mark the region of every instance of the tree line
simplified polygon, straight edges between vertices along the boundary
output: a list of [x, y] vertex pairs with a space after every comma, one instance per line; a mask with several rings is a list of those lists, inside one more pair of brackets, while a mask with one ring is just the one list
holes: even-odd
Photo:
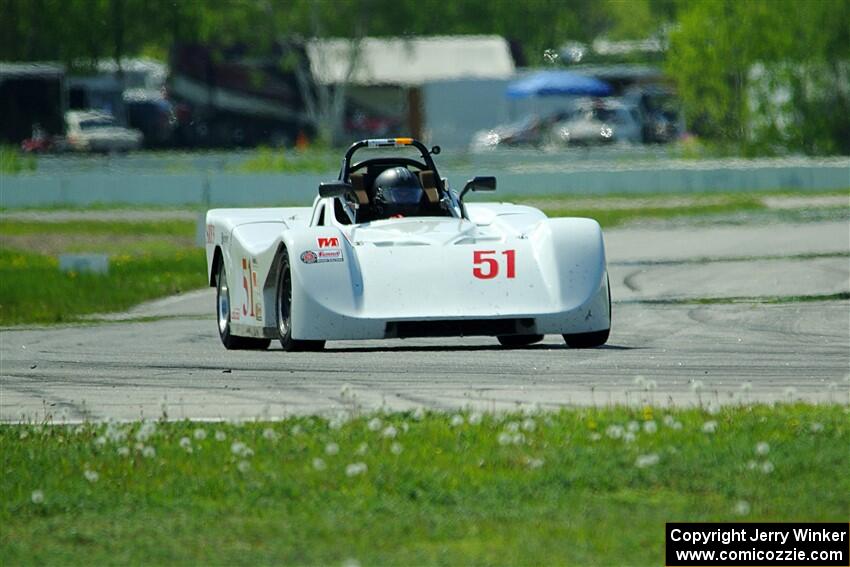
[[145, 55], [166, 60], [171, 46], [184, 41], [222, 45], [243, 42], [260, 52], [281, 37], [336, 37], [497, 34], [511, 40], [519, 65], [546, 66], [545, 52], [570, 41], [591, 42], [594, 38], [641, 39], [655, 35], [670, 41], [662, 63], [678, 91], [691, 131], [708, 141], [750, 153], [850, 154], [850, 0], [462, 0], [454, 2], [437, 0], [0, 0], [0, 61], [59, 61], [74, 69], [92, 66], [99, 59]]

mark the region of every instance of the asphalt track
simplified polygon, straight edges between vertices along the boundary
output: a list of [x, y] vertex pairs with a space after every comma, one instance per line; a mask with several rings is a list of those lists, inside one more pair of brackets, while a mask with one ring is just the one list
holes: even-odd
[[54, 420], [168, 418], [217, 419], [277, 418], [297, 413], [426, 407], [449, 410], [468, 406], [491, 410], [583, 404], [717, 404], [800, 399], [850, 404], [850, 303], [847, 299], [811, 300], [811, 296], [833, 296], [850, 292], [850, 222], [834, 222], [682, 228], [635, 228], [608, 231], [606, 239], [614, 302], [614, 326], [608, 346], [591, 350], [569, 350], [557, 336], [526, 349], [501, 349], [491, 337], [330, 342], [325, 353], [283, 353], [277, 344], [265, 352], [227, 352], [220, 344], [215, 330], [212, 289], [158, 301], [88, 325], [4, 330], [0, 333], [0, 421], [39, 420], [49, 414]]

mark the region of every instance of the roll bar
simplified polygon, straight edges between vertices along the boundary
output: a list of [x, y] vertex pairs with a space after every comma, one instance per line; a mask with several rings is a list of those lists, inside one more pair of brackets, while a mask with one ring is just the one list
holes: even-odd
[[439, 176], [436, 166], [431, 156], [440, 153], [440, 147], [436, 146], [430, 150], [422, 142], [410, 137], [399, 137], [397, 138], [373, 139], [363, 140], [356, 142], [349, 147], [345, 154], [340, 172], [338, 177], [338, 181], [349, 182], [350, 170], [352, 163], [352, 158], [355, 152], [364, 148], [399, 148], [409, 146], [416, 148], [420, 153], [428, 169], [433, 170], [438, 181], [442, 189], [442, 181]]

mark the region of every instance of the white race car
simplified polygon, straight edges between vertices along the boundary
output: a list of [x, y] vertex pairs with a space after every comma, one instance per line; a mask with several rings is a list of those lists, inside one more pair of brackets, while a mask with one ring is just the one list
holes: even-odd
[[[222, 342], [227, 349], [264, 349], [277, 338], [285, 351], [320, 350], [328, 340], [463, 336], [495, 336], [502, 345], [515, 347], [539, 342], [545, 334], [561, 334], [570, 347], [597, 347], [607, 342], [611, 324], [611, 305], [602, 232], [598, 222], [584, 218], [549, 218], [535, 208], [504, 203], [463, 203], [467, 191], [493, 191], [497, 183], [494, 177], [475, 177], [457, 194], [439, 174], [431, 156], [439, 153], [439, 147], [429, 149], [411, 137], [358, 141], [347, 150], [337, 182], [321, 183], [313, 207], [287, 208], [218, 209], [207, 211], [206, 246], [209, 284], [217, 289], [217, 323]], [[354, 162], [354, 155], [377, 150], [379, 155]]]

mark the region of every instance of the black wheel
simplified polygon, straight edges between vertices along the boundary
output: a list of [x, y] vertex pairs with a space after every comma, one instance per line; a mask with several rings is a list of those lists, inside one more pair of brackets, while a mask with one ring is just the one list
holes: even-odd
[[289, 352], [322, 350], [326, 342], [321, 340], [298, 340], [292, 338], [292, 280], [288, 254], [285, 250], [281, 258], [281, 265], [278, 278], [276, 314], [278, 333], [283, 350]]
[[[563, 337], [567, 345], [572, 348], [594, 348], [604, 345], [608, 340], [610, 333], [610, 327], [601, 331], [587, 333], [573, 334], [564, 334]], [[608, 293], [609, 323], [612, 318], [612, 307], [610, 285], [610, 279], [607, 280]]]
[[592, 348], [600, 346], [606, 343], [609, 337], [610, 329], [604, 329], [606, 330], [587, 333], [575, 334], [564, 334], [563, 337], [567, 345], [572, 348]]
[[220, 263], [216, 281], [217, 297], [217, 319], [219, 335], [223, 345], [229, 350], [264, 350], [270, 345], [271, 339], [261, 339], [246, 337], [235, 336], [231, 334], [231, 315], [230, 311], [231, 305], [229, 294], [229, 286], [227, 281], [225, 264], [223, 260]]
[[497, 339], [502, 346], [509, 347], [520, 347], [530, 345], [541, 341], [545, 337], [542, 335], [506, 335], [502, 336], [498, 336]]

